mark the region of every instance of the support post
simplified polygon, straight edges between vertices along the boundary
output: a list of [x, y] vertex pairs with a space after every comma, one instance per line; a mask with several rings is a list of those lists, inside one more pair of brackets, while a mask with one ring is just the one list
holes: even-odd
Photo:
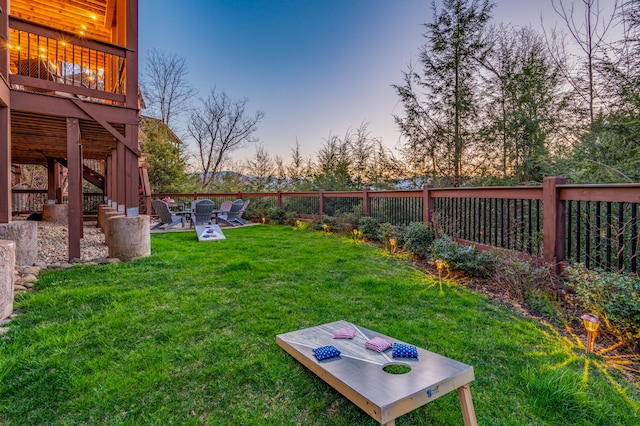
[[[126, 194], [125, 203], [125, 210], [126, 216], [133, 217], [138, 216], [140, 200], [139, 198], [140, 192], [138, 166], [138, 159], [137, 155], [128, 149], [125, 149], [126, 170], [125, 181]], [[127, 138], [130, 138], [135, 133], [137, 137], [137, 129], [133, 126], [127, 125]], [[136, 144], [137, 142], [137, 138], [135, 138]]]
[[67, 117], [67, 156], [68, 178], [68, 231], [69, 253], [69, 261], [80, 258], [80, 240], [82, 236], [83, 226], [82, 187], [82, 158], [80, 140], [80, 136], [79, 119]]
[[551, 264], [553, 273], [560, 273], [560, 263], [564, 261], [565, 249], [565, 202], [560, 200], [559, 195], [558, 185], [566, 184], [566, 178], [562, 177], [548, 177], [543, 180], [543, 239], [544, 243], [543, 254], [544, 261]]
[[430, 189], [434, 186], [427, 184], [423, 185], [423, 222], [428, 223], [433, 221], [433, 212], [434, 208], [433, 204], [433, 200], [430, 193]]
[[363, 190], [363, 216], [368, 217], [371, 215], [370, 203], [369, 192], [372, 190], [366, 186]]
[[322, 188], [319, 192], [319, 218], [322, 219], [322, 217], [324, 214], [324, 194], [325, 190], [323, 189]]
[[10, 108], [0, 106], [0, 223], [9, 223], [11, 219], [12, 209], [11, 174], [11, 143], [10, 120]]
[[116, 151], [117, 151], [116, 172], [116, 193], [117, 211], [121, 213], [125, 213], [126, 185], [126, 148], [124, 144], [118, 141]]

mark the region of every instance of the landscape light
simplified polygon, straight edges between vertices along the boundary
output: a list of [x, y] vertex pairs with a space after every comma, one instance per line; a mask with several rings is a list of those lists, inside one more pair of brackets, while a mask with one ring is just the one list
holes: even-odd
[[593, 346], [599, 327], [601, 323], [600, 319], [596, 315], [590, 314], [583, 314], [580, 318], [582, 319], [585, 328], [587, 332], [586, 343], [585, 349], [586, 353], [593, 353]]
[[390, 250], [393, 255], [396, 251], [398, 244], [398, 242], [396, 238], [391, 238], [390, 240], [389, 238]]
[[441, 281], [442, 273], [445, 267], [445, 263], [444, 261], [440, 259], [436, 259], [435, 262], [436, 268], [438, 273], [439, 281]]

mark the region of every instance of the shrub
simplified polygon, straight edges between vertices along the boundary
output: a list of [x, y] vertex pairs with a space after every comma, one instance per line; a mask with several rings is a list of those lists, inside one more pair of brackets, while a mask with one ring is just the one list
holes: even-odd
[[369, 217], [362, 217], [359, 221], [358, 229], [362, 232], [363, 237], [368, 240], [379, 240], [380, 238], [379, 231], [380, 233], [380, 226], [378, 222], [375, 218]]
[[285, 225], [294, 226], [298, 220], [298, 214], [295, 212], [286, 212], [285, 215], [284, 219], [284, 223]]
[[489, 252], [485, 252], [479, 253], [473, 245], [462, 245], [457, 243], [446, 236], [436, 240], [431, 244], [431, 258], [443, 260], [447, 268], [456, 270], [465, 271], [475, 276], [486, 276], [492, 270], [491, 265], [493, 257]]
[[545, 315], [559, 318], [565, 322], [569, 320], [561, 308], [562, 300], [560, 289], [560, 281], [551, 272], [550, 268], [546, 265], [541, 265], [531, 260], [523, 260], [514, 253], [506, 251], [492, 252], [492, 262], [493, 278], [500, 288], [505, 289], [511, 297], [522, 303], [526, 302], [534, 310]]
[[420, 258], [428, 258], [431, 250], [431, 246], [434, 240], [434, 233], [432, 225], [430, 223], [416, 222], [410, 222], [403, 231], [403, 241], [405, 249], [413, 253]]
[[[391, 253], [395, 252], [398, 246], [397, 232], [394, 226], [389, 223], [381, 223], [379, 229], [379, 236], [384, 245], [385, 249]], [[390, 241], [394, 240], [393, 245]]]
[[605, 321], [613, 333], [623, 340], [628, 341], [640, 338], [640, 277], [599, 270], [588, 270], [582, 265], [573, 265], [565, 269], [564, 275], [567, 279], [567, 284], [575, 290], [577, 298], [585, 309], [597, 315]]
[[341, 228], [340, 224], [337, 219], [336, 217], [331, 216], [327, 215], [323, 215], [322, 218], [322, 222], [323, 228], [328, 228], [326, 229], [330, 232], [339, 232]]
[[276, 207], [272, 207], [267, 210], [266, 215], [266, 219], [271, 223], [277, 224], [281, 225], [285, 223], [286, 218], [286, 214], [284, 210], [280, 208]]

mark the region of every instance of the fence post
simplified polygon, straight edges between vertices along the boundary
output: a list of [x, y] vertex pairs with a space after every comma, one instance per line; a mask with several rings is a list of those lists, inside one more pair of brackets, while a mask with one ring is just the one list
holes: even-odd
[[559, 192], [556, 186], [566, 184], [566, 178], [562, 177], [548, 177], [543, 179], [543, 258], [545, 262], [553, 264], [552, 271], [556, 274], [560, 272], [560, 262], [564, 261], [565, 249], [565, 202], [559, 199]]
[[371, 213], [370, 204], [369, 192], [371, 189], [367, 187], [363, 188], [363, 216], [366, 217], [370, 217], [370, 211]]
[[430, 193], [430, 189], [434, 186], [426, 183], [423, 187], [423, 222], [427, 223], [432, 222], [433, 210], [433, 200]]
[[320, 189], [319, 192], [319, 218], [322, 219], [322, 217], [324, 214], [324, 194], [325, 190], [324, 189]]
[[277, 206], [280, 210], [281, 209], [283, 208], [282, 197], [282, 191], [278, 191], [277, 194]]
[[194, 201], [198, 200], [198, 192], [194, 192], [193, 199]]

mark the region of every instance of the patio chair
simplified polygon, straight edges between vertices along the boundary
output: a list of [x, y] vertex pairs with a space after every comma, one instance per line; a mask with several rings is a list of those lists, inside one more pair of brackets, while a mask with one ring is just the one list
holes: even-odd
[[165, 224], [167, 226], [163, 229], [166, 231], [181, 222], [181, 224], [184, 229], [185, 221], [185, 216], [183, 215], [175, 214], [170, 211], [167, 203], [161, 200], [152, 200], [152, 207], [155, 212], [159, 218], [159, 223], [155, 224], [150, 230], [158, 229]]
[[246, 220], [242, 218], [242, 216], [246, 210], [250, 202], [250, 200], [246, 200], [241, 208], [238, 212], [238, 214], [237, 218], [233, 221], [239, 223], [240, 225], [244, 225], [246, 224]]
[[193, 208], [191, 216], [191, 226], [208, 225], [212, 225], [211, 217], [214, 209], [214, 205], [213, 201], [207, 199], [203, 199], [193, 203]]
[[217, 220], [219, 224], [221, 222], [235, 227], [241, 225], [241, 223], [237, 222], [238, 214], [244, 204], [243, 200], [238, 199], [233, 202], [230, 209], [227, 213], [219, 213], [217, 216]]

